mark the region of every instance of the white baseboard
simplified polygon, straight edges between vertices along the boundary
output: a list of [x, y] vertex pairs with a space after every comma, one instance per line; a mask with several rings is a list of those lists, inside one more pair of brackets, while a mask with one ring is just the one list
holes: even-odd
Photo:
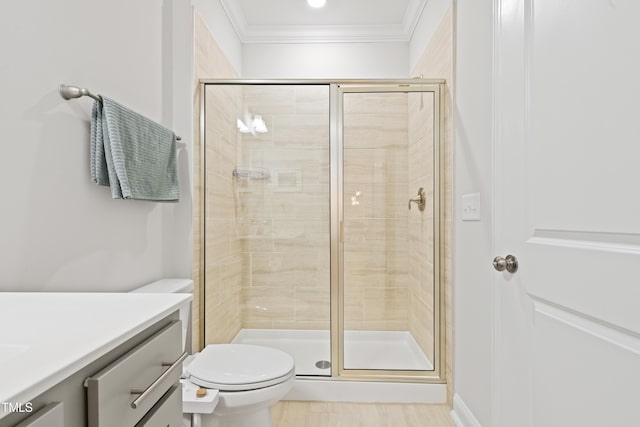
[[459, 395], [455, 394], [453, 400], [453, 408], [450, 414], [453, 420], [457, 427], [482, 427], [481, 425]]
[[422, 403], [441, 404], [446, 402], [446, 384], [397, 383], [344, 381], [316, 379], [309, 380], [297, 378], [293, 388], [282, 400], [309, 401], [367, 402], [402, 403]]

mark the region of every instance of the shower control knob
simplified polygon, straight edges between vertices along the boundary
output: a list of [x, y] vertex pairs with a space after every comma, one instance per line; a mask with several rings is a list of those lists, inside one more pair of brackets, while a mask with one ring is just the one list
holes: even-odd
[[505, 270], [511, 273], [515, 273], [518, 269], [518, 261], [516, 257], [512, 255], [507, 255], [505, 258], [498, 256], [494, 258], [493, 263], [494, 269], [501, 272]]

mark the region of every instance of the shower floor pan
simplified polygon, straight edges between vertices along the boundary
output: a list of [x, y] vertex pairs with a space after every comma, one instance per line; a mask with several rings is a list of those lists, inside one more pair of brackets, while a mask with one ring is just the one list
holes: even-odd
[[[409, 332], [403, 331], [345, 331], [344, 358], [344, 369], [418, 370], [432, 370], [433, 366]], [[308, 376], [313, 375], [330, 375], [331, 352], [330, 347], [330, 331], [316, 330], [249, 329], [243, 329], [236, 336], [232, 342], [237, 343], [260, 345], [279, 349], [292, 355], [295, 359], [296, 375]]]

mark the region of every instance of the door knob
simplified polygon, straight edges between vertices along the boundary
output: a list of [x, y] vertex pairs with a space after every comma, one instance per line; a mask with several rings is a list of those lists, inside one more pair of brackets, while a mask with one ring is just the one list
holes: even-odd
[[498, 271], [502, 271], [506, 270], [510, 273], [515, 273], [518, 269], [518, 261], [516, 257], [512, 255], [507, 255], [505, 258], [498, 256], [494, 258], [493, 263], [494, 268]]

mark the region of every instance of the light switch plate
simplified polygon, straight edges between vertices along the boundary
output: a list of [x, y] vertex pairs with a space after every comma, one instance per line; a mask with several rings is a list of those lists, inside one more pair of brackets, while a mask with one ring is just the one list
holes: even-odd
[[470, 194], [466, 194], [462, 196], [462, 221], [478, 221], [481, 219], [480, 200], [480, 193], [472, 193]]

